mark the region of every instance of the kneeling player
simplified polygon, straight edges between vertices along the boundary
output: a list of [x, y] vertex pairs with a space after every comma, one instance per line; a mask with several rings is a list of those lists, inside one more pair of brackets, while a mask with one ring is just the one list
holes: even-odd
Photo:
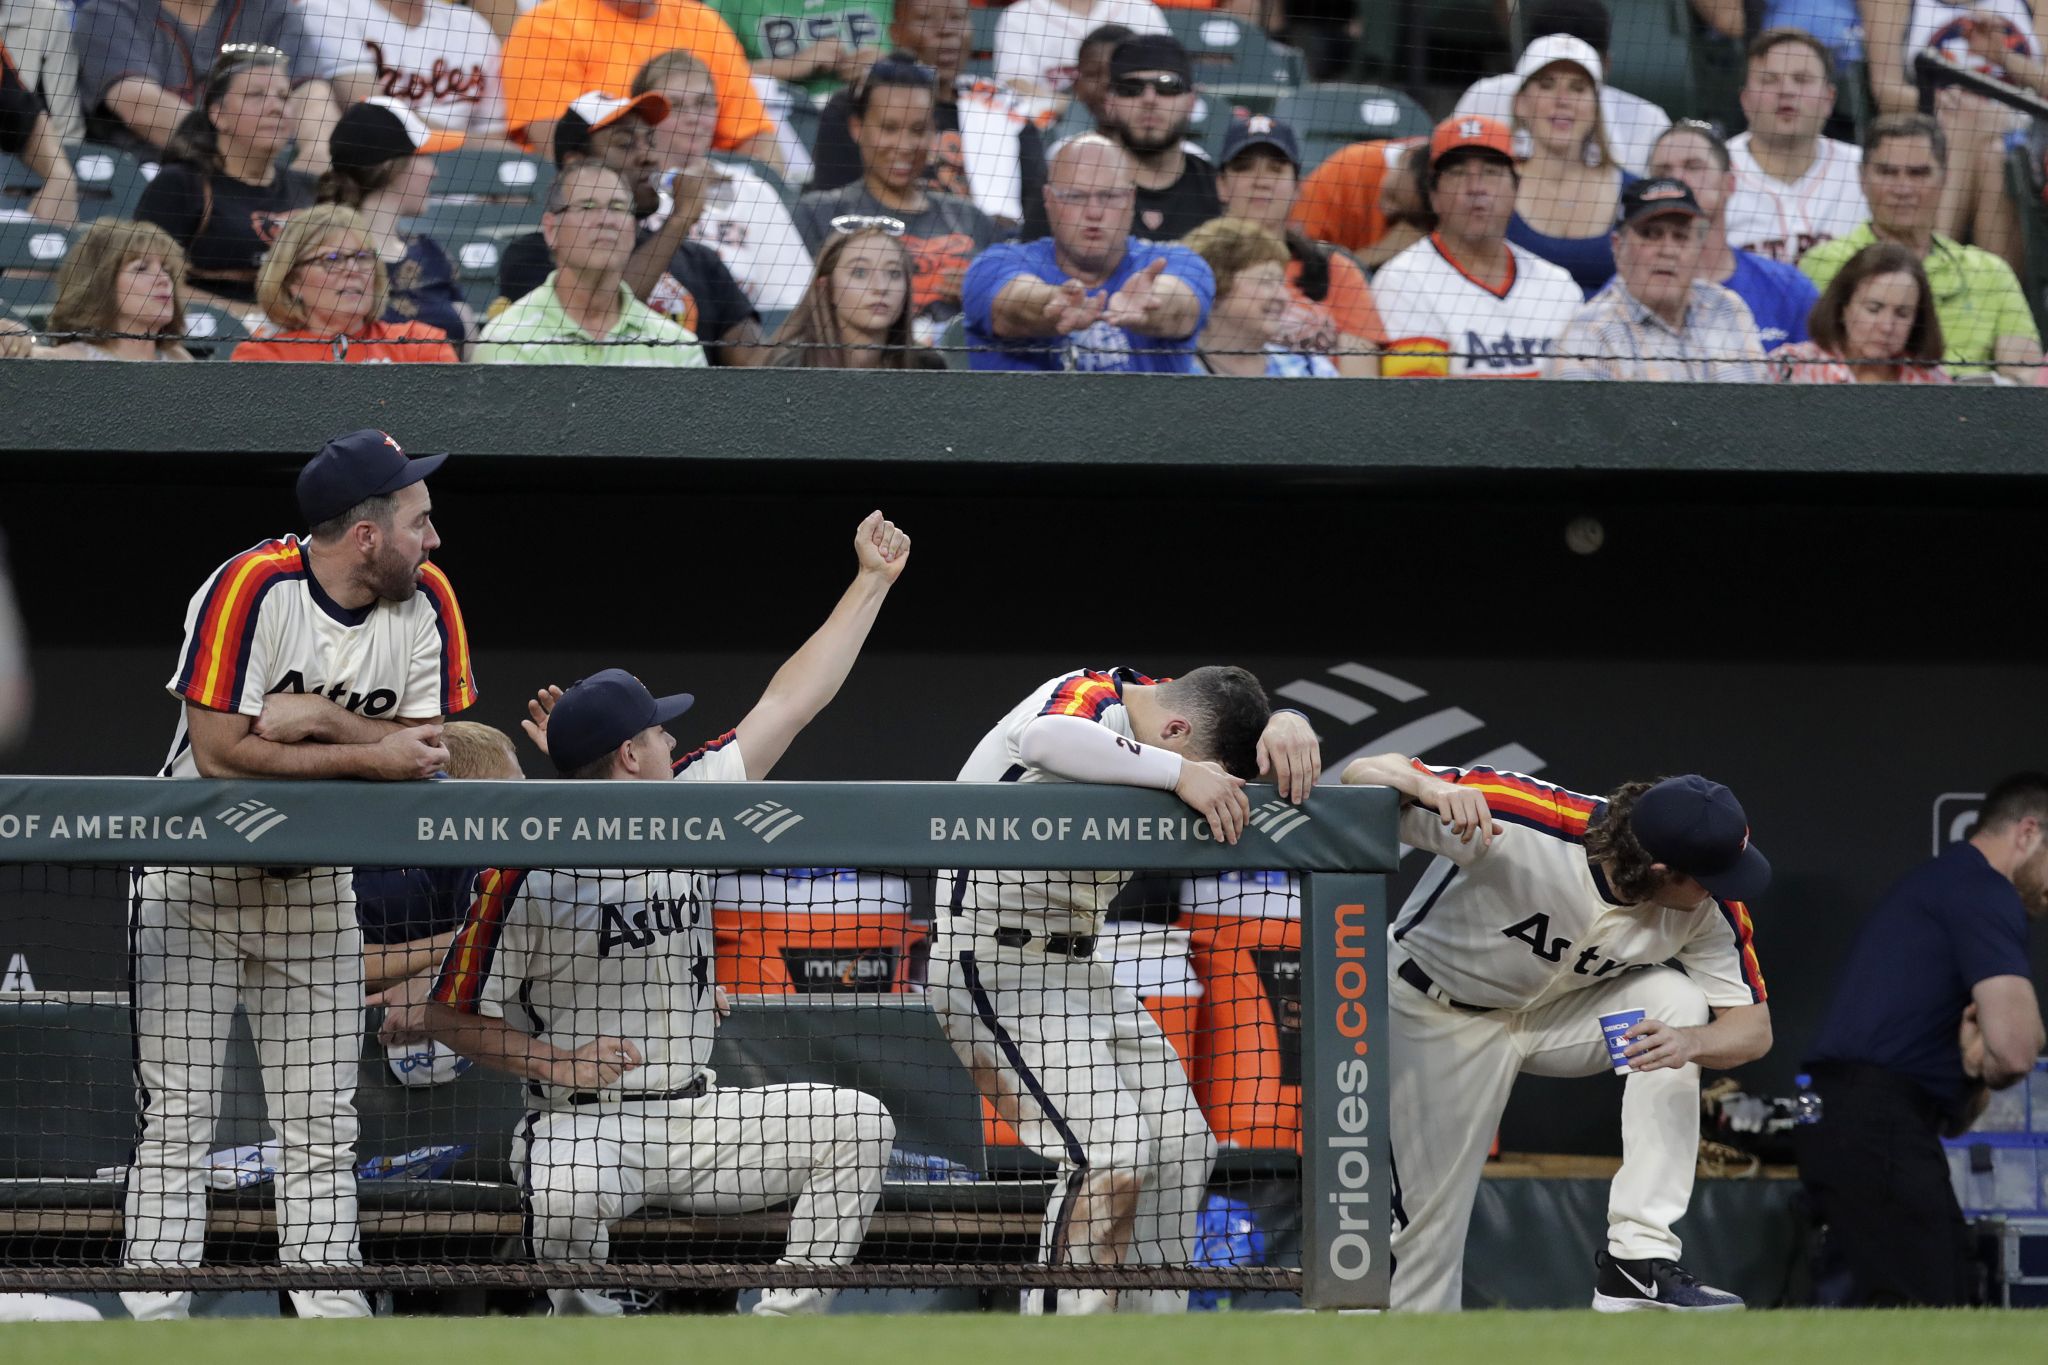
[[1439, 855], [1391, 926], [1391, 1135], [1395, 1175], [1393, 1309], [1455, 1312], [1462, 1304], [1464, 1243], [1486, 1154], [1517, 1074], [1586, 1077], [1612, 1069], [1600, 1016], [1641, 1008], [1646, 1016], [1626, 1033], [1629, 1067], [1621, 1106], [1623, 1163], [1610, 1188], [1607, 1244], [1596, 1253], [1595, 1309], [1739, 1310], [1740, 1298], [1702, 1283], [1677, 1263], [1681, 1245], [1671, 1228], [1688, 1208], [1696, 1171], [1701, 1067], [1728, 1069], [1764, 1056], [1771, 1044], [1770, 1018], [1744, 901], [1768, 885], [1770, 866], [1749, 843], [1747, 818], [1728, 789], [1693, 775], [1625, 785], [1602, 800], [1490, 768], [1430, 768], [1393, 753], [1355, 760], [1342, 774], [1345, 784], [1390, 786], [1404, 797], [1401, 841]]
[[[611, 1223], [648, 1204], [712, 1214], [757, 1210], [794, 1198], [784, 1266], [843, 1266], [853, 1261], [878, 1202], [896, 1127], [882, 1102], [864, 1093], [819, 1084], [719, 1089], [708, 1063], [722, 999], [713, 980], [714, 950], [707, 874], [681, 870], [498, 870], [480, 876], [478, 897], [447, 957], [427, 1008], [427, 1031], [465, 1056], [525, 1079], [536, 1106], [517, 1128], [512, 1156], [527, 1204], [534, 1255], [544, 1261], [605, 1261]], [[540, 695], [527, 728], [564, 776], [611, 780], [760, 780], [843, 683], [885, 594], [907, 560], [909, 539], [875, 513], [856, 538], [862, 571], [825, 625], [780, 669], [757, 705], [735, 729], [677, 760], [667, 726], [693, 703], [687, 694], [656, 699], [637, 679], [617, 668]], [[768, 1290], [754, 1311], [767, 1316], [822, 1311], [829, 1295], [815, 1288]], [[600, 1292], [550, 1290], [556, 1313], [618, 1314], [621, 1305]]]
[[[1045, 1216], [1040, 1253], [1047, 1265], [1186, 1266], [1217, 1146], [1173, 1048], [1134, 993], [1115, 984], [1112, 963], [1093, 955], [1104, 912], [1130, 873], [975, 871], [941, 878], [942, 905], [931, 954], [930, 999], [946, 1034], [979, 1086], [1033, 1149], [1064, 1167]], [[984, 737], [959, 775], [960, 781], [1086, 781], [1171, 789], [1205, 818], [1217, 839], [1235, 843], [1249, 815], [1243, 780], [1273, 768], [1288, 798], [1305, 799], [1320, 773], [1314, 733], [1298, 713], [1272, 714], [1259, 680], [1240, 668], [1204, 667], [1176, 680], [1157, 682], [1127, 669], [1073, 672], [1041, 684]], [[1181, 1311], [1184, 1291], [1059, 1291], [1052, 1299], [1057, 1312]], [[1035, 1290], [1025, 1300], [1026, 1312], [1044, 1312], [1045, 1298]]]

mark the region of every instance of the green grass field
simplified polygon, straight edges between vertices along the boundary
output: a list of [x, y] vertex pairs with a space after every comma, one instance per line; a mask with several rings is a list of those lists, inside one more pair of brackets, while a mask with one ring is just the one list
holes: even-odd
[[658, 1360], [721, 1365], [989, 1365], [1013, 1361], [1041, 1365], [1359, 1365], [1363, 1362], [1495, 1365], [1676, 1365], [1683, 1361], [1727, 1365], [2025, 1364], [2048, 1360], [2048, 1312], [1757, 1313], [1690, 1317], [1531, 1312], [1469, 1314], [1442, 1318], [1336, 1317], [1239, 1313], [1180, 1317], [1026, 1321], [1006, 1316], [840, 1316], [791, 1322], [681, 1316], [614, 1321], [518, 1319], [410, 1319], [358, 1323], [222, 1320], [170, 1324], [40, 1325], [0, 1327], [0, 1359], [54, 1365], [405, 1365], [427, 1359], [472, 1364], [624, 1365]]

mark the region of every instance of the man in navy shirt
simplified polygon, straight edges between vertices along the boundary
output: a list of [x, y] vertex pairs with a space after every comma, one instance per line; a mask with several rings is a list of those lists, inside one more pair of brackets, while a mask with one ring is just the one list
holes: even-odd
[[1819, 1123], [1800, 1130], [1799, 1169], [1835, 1250], [1852, 1275], [1851, 1306], [1962, 1306], [1971, 1301], [1968, 1239], [1938, 1137], [1968, 1127], [1987, 1090], [2008, 1087], [2029, 1073], [2044, 1042], [2043, 1025], [2029, 970], [2027, 921], [2048, 911], [2048, 773], [2030, 771], [2007, 778], [1987, 795], [1975, 833], [1901, 879], [1861, 927], [1806, 1063], [1824, 1105]]
[[993, 246], [976, 257], [965, 274], [963, 302], [973, 370], [1075, 370], [1195, 374], [1194, 346], [1214, 298], [1214, 276], [1203, 258], [1178, 245], [1146, 243], [1130, 236], [1135, 192], [1131, 160], [1122, 147], [1097, 133], [1071, 139], [1054, 157], [1044, 195], [1052, 235], [1034, 242]]

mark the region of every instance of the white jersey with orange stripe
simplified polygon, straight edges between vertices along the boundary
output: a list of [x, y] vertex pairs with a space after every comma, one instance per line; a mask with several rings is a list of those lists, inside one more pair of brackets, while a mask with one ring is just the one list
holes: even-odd
[[1518, 774], [1485, 769], [1428, 768], [1439, 777], [1481, 790], [1503, 831], [1486, 847], [1458, 842], [1432, 810], [1412, 804], [1401, 815], [1401, 841], [1436, 856], [1390, 928], [1390, 941], [1455, 1002], [1520, 1011], [1639, 968], [1676, 960], [1702, 989], [1710, 1006], [1724, 1008], [1761, 1002], [1766, 997], [1746, 906], [1708, 898], [1688, 909], [1626, 904], [1615, 895], [1584, 849], [1585, 830], [1604, 817], [1606, 802]]
[[1503, 286], [1495, 290], [1467, 272], [1436, 233], [1398, 253], [1375, 276], [1371, 288], [1389, 339], [1381, 373], [1388, 377], [1540, 378], [1557, 340], [1585, 300], [1582, 292], [1563, 269], [1505, 241], [1509, 265]]

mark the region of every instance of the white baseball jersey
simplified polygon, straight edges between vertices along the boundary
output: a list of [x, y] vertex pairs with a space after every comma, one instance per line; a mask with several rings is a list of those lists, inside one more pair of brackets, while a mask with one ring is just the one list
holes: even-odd
[[1475, 279], [1452, 255], [1436, 233], [1397, 254], [1374, 277], [1372, 291], [1389, 339], [1381, 370], [1386, 377], [1540, 378], [1558, 338], [1584, 301], [1584, 295], [1565, 270], [1511, 243], [1504, 243], [1511, 262], [1504, 288], [1497, 291]]
[[[1125, 667], [1103, 671], [1080, 669], [1052, 678], [1031, 692], [982, 738], [956, 778], [968, 782], [1056, 782], [1064, 779], [1023, 762], [1020, 747], [1023, 731], [1033, 720], [1046, 715], [1074, 716], [1094, 721], [1127, 740], [1136, 741], [1121, 697], [1124, 685], [1153, 685], [1156, 681]], [[1132, 874], [1123, 871], [1027, 872], [982, 870], [942, 873], [941, 887], [950, 887], [950, 908], [956, 913], [965, 910], [1001, 911], [1003, 919], [1047, 933], [1095, 933], [1099, 928], [1103, 911]]]
[[1063, 94], [1071, 90], [1078, 71], [1079, 49], [1085, 36], [1099, 26], [1117, 24], [1141, 34], [1170, 32], [1162, 11], [1152, 0], [1094, 0], [1085, 13], [1077, 13], [1054, 0], [1020, 0], [1003, 10], [996, 29], [993, 57], [998, 80], [1025, 91], [1037, 88]]
[[[671, 1091], [712, 1076], [708, 1066], [716, 1025], [714, 952], [708, 874], [682, 870], [493, 870], [478, 877], [478, 893], [437, 977], [432, 998], [464, 1012], [498, 1017], [562, 1050], [572, 1052], [602, 1035], [631, 1039], [646, 1063], [627, 1073], [617, 1088], [622, 1093]], [[737, 738], [730, 732], [677, 762], [676, 781], [744, 781], [747, 774]], [[529, 1082], [529, 1092], [547, 1108], [570, 1108], [565, 1089]]]
[[1813, 245], [1845, 235], [1870, 217], [1859, 177], [1861, 150], [1853, 145], [1826, 138], [1817, 138], [1815, 160], [1799, 179], [1789, 183], [1772, 178], [1761, 168], [1750, 147], [1752, 134], [1745, 132], [1727, 143], [1737, 185], [1726, 206], [1725, 220], [1728, 244], [1791, 264]]
[[1584, 832], [1604, 814], [1605, 802], [1516, 774], [1486, 768], [1433, 768], [1421, 770], [1482, 793], [1503, 833], [1482, 851], [1478, 842], [1460, 843], [1435, 812], [1414, 804], [1402, 812], [1402, 842], [1438, 855], [1389, 930], [1391, 939], [1454, 1001], [1487, 1008], [1521, 1010], [1597, 984], [1629, 969], [1677, 960], [1716, 1009], [1762, 1002], [1767, 997], [1745, 905], [1708, 898], [1692, 910], [1623, 905], [1584, 853]]
[[487, 21], [471, 8], [438, 0], [427, 0], [421, 23], [409, 27], [375, 0], [300, 0], [301, 21], [316, 47], [319, 75], [331, 79], [347, 72], [371, 72], [375, 94], [403, 102], [438, 132], [502, 138], [504, 131], [500, 43]]
[[[476, 700], [466, 630], [451, 585], [437, 565], [426, 564], [414, 596], [403, 602], [380, 600], [362, 609], [340, 608], [320, 587], [307, 562], [304, 542], [290, 536], [258, 544], [221, 565], [189, 602], [179, 666], [166, 685], [174, 697], [212, 710], [258, 717], [266, 695], [279, 692], [317, 693], [365, 717], [399, 720], [431, 720], [465, 711]], [[161, 776], [198, 777], [182, 706], [174, 742]]]
[[[814, 266], [787, 206], [775, 188], [749, 166], [735, 163], [717, 165], [717, 178], [708, 189], [703, 212], [689, 235], [713, 248], [757, 309], [787, 313], [801, 301], [811, 281]], [[658, 232], [673, 210], [673, 198], [664, 190], [656, 212], [641, 225], [644, 233]]]

